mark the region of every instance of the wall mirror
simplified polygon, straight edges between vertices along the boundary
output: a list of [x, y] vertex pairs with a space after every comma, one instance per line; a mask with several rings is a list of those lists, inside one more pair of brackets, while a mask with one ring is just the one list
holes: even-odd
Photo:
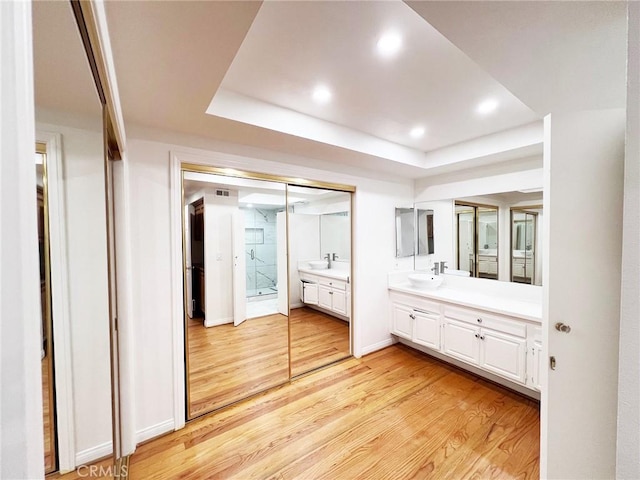
[[415, 252], [415, 216], [414, 207], [409, 208], [395, 208], [395, 222], [396, 230], [395, 234], [396, 244], [396, 258], [399, 258], [413, 256]]
[[289, 237], [289, 280], [291, 288], [290, 304], [291, 366], [292, 377], [347, 357], [351, 355], [350, 327], [351, 305], [351, 193], [324, 189], [298, 186], [288, 186]]
[[41, 154], [36, 157], [38, 208], [38, 228], [41, 261], [42, 363], [45, 463], [46, 472], [74, 470], [77, 466], [111, 455], [117, 438], [112, 420], [111, 358], [106, 214], [105, 209], [105, 154], [103, 110], [70, 2], [34, 2], [32, 6], [35, 116], [37, 149]]
[[282, 183], [197, 172], [183, 171], [183, 230], [187, 404], [187, 418], [191, 419], [259, 392], [286, 382], [289, 378], [289, 359], [286, 214], [286, 185]]
[[543, 252], [541, 247], [542, 209], [543, 191], [523, 192], [515, 191], [452, 199], [444, 199], [415, 203], [415, 209], [433, 210], [434, 248], [436, 254], [427, 256], [415, 256], [415, 270], [428, 270], [433, 261], [445, 261], [450, 270], [462, 275], [466, 274], [474, 277], [541, 285]]

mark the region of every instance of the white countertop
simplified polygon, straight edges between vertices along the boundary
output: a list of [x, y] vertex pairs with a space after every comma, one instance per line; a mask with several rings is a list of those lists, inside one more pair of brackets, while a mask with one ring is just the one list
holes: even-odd
[[407, 281], [388, 285], [390, 290], [420, 296], [426, 298], [448, 302], [453, 304], [481, 309], [487, 311], [516, 317], [535, 322], [541, 323], [542, 315], [542, 306], [540, 303], [518, 299], [495, 293], [491, 294], [473, 291], [468, 289], [454, 288], [443, 286], [433, 289], [419, 289], [414, 287]]
[[298, 271], [301, 272], [334, 279], [349, 281], [349, 273], [348, 271], [333, 269], [319, 269], [303, 268], [299, 268]]

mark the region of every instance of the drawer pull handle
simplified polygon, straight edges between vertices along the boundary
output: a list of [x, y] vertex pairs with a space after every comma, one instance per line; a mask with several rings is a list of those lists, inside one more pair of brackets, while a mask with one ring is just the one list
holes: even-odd
[[414, 314], [410, 314], [409, 316], [411, 319], [415, 319], [416, 318]]
[[480, 340], [485, 340], [485, 337], [484, 336], [480, 336]]
[[475, 334], [475, 338], [479, 338], [480, 337], [479, 334]]
[[482, 323], [482, 318], [478, 318], [477, 321], [478, 323]]

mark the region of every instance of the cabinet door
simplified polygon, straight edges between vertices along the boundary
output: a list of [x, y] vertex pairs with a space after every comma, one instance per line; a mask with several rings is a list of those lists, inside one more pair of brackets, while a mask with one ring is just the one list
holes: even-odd
[[415, 311], [413, 313], [415, 317], [414, 324], [414, 341], [419, 344], [436, 349], [440, 350], [440, 317], [437, 315], [429, 314], [413, 310]]
[[407, 306], [393, 303], [392, 333], [409, 340], [412, 340], [413, 336], [413, 327], [414, 323], [413, 318], [413, 309]]
[[479, 358], [479, 329], [472, 325], [451, 319], [445, 317], [443, 331], [443, 352], [451, 356], [469, 363], [478, 364]]
[[531, 351], [531, 372], [529, 380], [528, 378], [529, 385], [539, 391], [541, 391], [541, 370], [543, 367], [542, 344], [541, 341], [535, 340], [537, 341], [532, 342]]
[[332, 293], [333, 293], [331, 288], [323, 285], [318, 286], [318, 305], [323, 308], [332, 309]]
[[307, 304], [318, 305], [318, 285], [313, 283], [301, 282], [302, 290], [303, 302]]
[[521, 383], [526, 383], [526, 339], [490, 330], [482, 329], [480, 333], [481, 355], [480, 362], [480, 366], [488, 371], [495, 373], [510, 380]]
[[332, 289], [332, 308], [335, 312], [345, 316], [348, 314], [347, 307], [347, 294], [345, 291]]

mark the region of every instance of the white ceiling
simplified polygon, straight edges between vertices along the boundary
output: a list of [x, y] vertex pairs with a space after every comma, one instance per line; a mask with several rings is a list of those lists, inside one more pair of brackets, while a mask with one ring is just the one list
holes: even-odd
[[[221, 84], [220, 88], [356, 130], [395, 143], [427, 151], [532, 122], [541, 118], [479, 67], [409, 7], [400, 1], [372, 2], [289, 2], [267, 1], [262, 6]], [[376, 42], [386, 32], [397, 32], [404, 44], [394, 57], [384, 57], [376, 51]], [[311, 96], [317, 83], [327, 85], [334, 95], [328, 104], [318, 104]], [[476, 106], [486, 99], [499, 101], [498, 111], [486, 116], [476, 113]], [[413, 139], [409, 131], [419, 124], [427, 130], [423, 138]]]
[[75, 113], [84, 116], [91, 116], [101, 118], [101, 105], [73, 14], [71, 7], [69, 2], [54, 2], [38, 1], [33, 3], [32, 14], [33, 21], [34, 71], [34, 87], [35, 103], [37, 107]]
[[[471, 158], [461, 144], [440, 147], [526, 123], [552, 111], [624, 105], [625, 33], [624, 4], [612, 2], [411, 2], [409, 6], [394, 0], [383, 2], [260, 2], [108, 1], [106, 11], [126, 127], [139, 126], [271, 151], [280, 161], [368, 176], [418, 178], [436, 168], [463, 168]], [[67, 2], [34, 2], [34, 59], [36, 63], [36, 105], [79, 113], [95, 107], [94, 92], [86, 88], [87, 65], [78, 60], [79, 37], [73, 38]], [[382, 62], [373, 51], [379, 32], [391, 27], [405, 31], [405, 47], [397, 57]], [[333, 101], [322, 110], [307, 100], [311, 82], [324, 81], [335, 89]], [[245, 102], [225, 118], [206, 113], [215, 94], [223, 100], [234, 94]], [[503, 105], [492, 116], [480, 119], [474, 112], [477, 102], [488, 96], [497, 96]], [[418, 143], [406, 138], [407, 129], [420, 122], [428, 131]], [[537, 141], [529, 138], [526, 151], [529, 156]], [[504, 150], [495, 158], [504, 161], [510, 155]], [[493, 161], [485, 149], [483, 162]], [[288, 129], [277, 124], [286, 117]], [[63, 9], [68, 18], [58, 18]]]

